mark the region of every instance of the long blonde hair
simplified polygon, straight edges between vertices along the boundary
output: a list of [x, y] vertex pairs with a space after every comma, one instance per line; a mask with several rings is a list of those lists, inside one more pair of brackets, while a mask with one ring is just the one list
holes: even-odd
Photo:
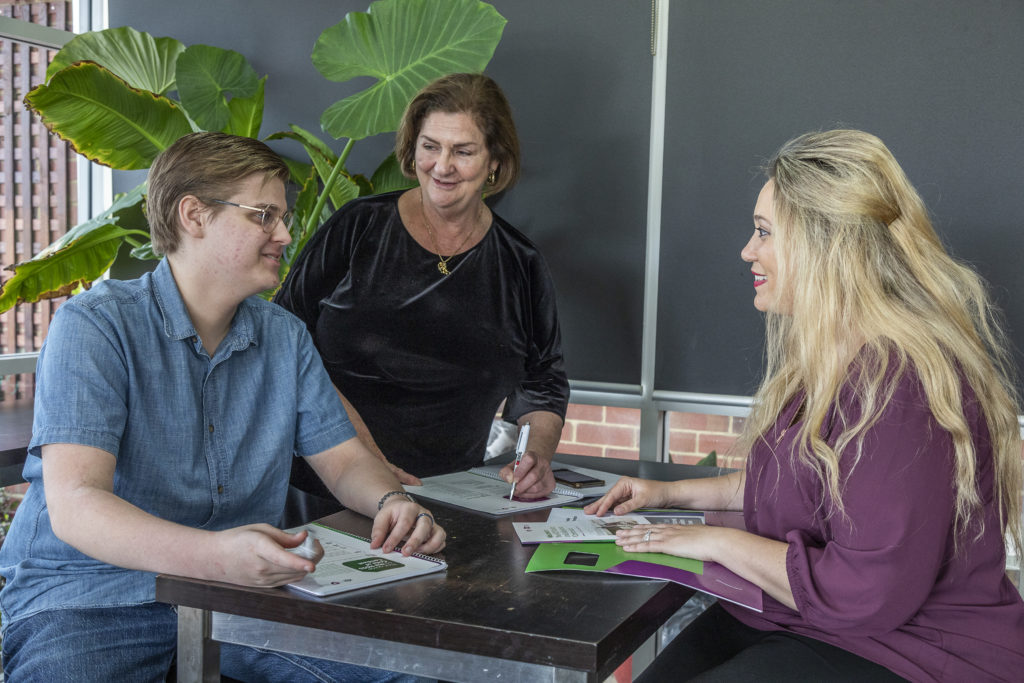
[[[785, 144], [767, 166], [774, 186], [776, 232], [772, 232], [778, 257], [780, 297], [792, 297], [791, 315], [767, 314], [766, 373], [739, 445], [748, 451], [798, 393], [803, 391], [802, 420], [797, 437], [799, 459], [814, 469], [833, 504], [828, 513], [843, 515], [839, 457], [860, 458], [861, 437], [879, 416], [909, 362], [917, 372], [935, 420], [953, 436], [956, 491], [955, 533], [958, 548], [971, 527], [979, 537], [983, 529], [982, 498], [976, 479], [977, 456], [963, 407], [962, 380], [973, 390], [989, 430], [993, 449], [995, 489], [1002, 531], [1009, 531], [1019, 553], [1021, 548], [1021, 442], [1012, 368], [1006, 338], [982, 280], [971, 268], [954, 260], [945, 250], [933, 228], [923, 202], [886, 146], [876, 137], [854, 129], [805, 134]], [[851, 382], [862, 404], [862, 415], [845, 426], [833, 449], [821, 437], [822, 424], [834, 409], [846, 421], [836, 400], [840, 388]], [[850, 370], [855, 355], [858, 368]]]

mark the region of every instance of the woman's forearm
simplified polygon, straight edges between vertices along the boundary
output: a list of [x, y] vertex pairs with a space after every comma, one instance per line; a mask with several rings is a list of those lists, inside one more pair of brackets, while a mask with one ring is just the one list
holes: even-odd
[[786, 569], [787, 543], [765, 538], [742, 530], [725, 528], [716, 528], [715, 532], [716, 540], [712, 559], [742, 577], [761, 587], [764, 592], [790, 608], [796, 610], [796, 606]]
[[558, 414], [546, 411], [534, 411], [525, 414], [517, 420], [518, 425], [530, 424], [530, 437], [528, 446], [531, 451], [550, 462], [555, 453], [561, 437], [564, 421]]
[[356, 409], [342, 393], [335, 386], [335, 389], [355, 430], [359, 439], [366, 447], [369, 451], [382, 460], [387, 460], [380, 449], [365, 423]]
[[739, 511], [743, 509], [743, 493], [746, 474], [742, 471], [716, 477], [682, 480], [675, 482], [672, 494], [672, 506], [702, 510], [734, 510]]

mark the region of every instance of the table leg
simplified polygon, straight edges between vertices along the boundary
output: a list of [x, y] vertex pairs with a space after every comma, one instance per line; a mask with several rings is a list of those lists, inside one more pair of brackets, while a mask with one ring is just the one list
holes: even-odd
[[177, 683], [219, 683], [220, 679], [219, 663], [220, 649], [219, 643], [211, 639], [211, 611], [179, 605], [178, 611]]

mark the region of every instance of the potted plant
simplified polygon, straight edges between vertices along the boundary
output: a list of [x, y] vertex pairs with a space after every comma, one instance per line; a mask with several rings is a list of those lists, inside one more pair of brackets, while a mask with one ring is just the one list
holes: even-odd
[[[78, 35], [57, 53], [47, 72], [45, 83], [26, 95], [26, 105], [40, 116], [46, 126], [86, 158], [118, 170], [146, 169], [161, 151], [184, 134], [205, 129], [253, 137], [260, 136], [267, 77], [260, 77], [240, 53], [206, 45], [186, 46], [172, 37], [158, 37], [124, 27]], [[282, 260], [282, 277], [312, 233], [330, 213], [355, 197], [410, 186], [390, 154], [368, 177], [351, 172], [345, 165], [355, 141], [396, 130], [406, 103], [427, 83], [450, 72], [483, 70], [491, 58], [506, 23], [493, 7], [478, 0], [377, 0], [364, 12], [353, 12], [321, 34], [311, 54], [315, 67], [330, 81], [345, 81], [364, 75], [377, 79], [373, 85], [326, 108], [321, 118], [322, 129], [333, 138], [347, 140], [340, 155], [315, 134], [294, 125], [265, 139], [290, 139], [300, 142], [308, 160], [288, 160], [294, 182], [300, 189], [294, 204], [293, 241]], [[87, 287], [109, 269], [123, 243], [130, 244], [133, 258], [154, 259], [143, 209], [145, 182], [120, 196], [101, 215], [79, 224], [27, 262], [6, 266], [13, 274], [0, 289], [0, 312], [24, 302], [67, 295], [79, 287]]]

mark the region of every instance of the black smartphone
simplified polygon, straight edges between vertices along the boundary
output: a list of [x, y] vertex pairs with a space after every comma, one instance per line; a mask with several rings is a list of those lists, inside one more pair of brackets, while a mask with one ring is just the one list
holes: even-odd
[[554, 469], [552, 471], [557, 482], [576, 488], [584, 488], [600, 486], [604, 486], [604, 481], [570, 469]]

